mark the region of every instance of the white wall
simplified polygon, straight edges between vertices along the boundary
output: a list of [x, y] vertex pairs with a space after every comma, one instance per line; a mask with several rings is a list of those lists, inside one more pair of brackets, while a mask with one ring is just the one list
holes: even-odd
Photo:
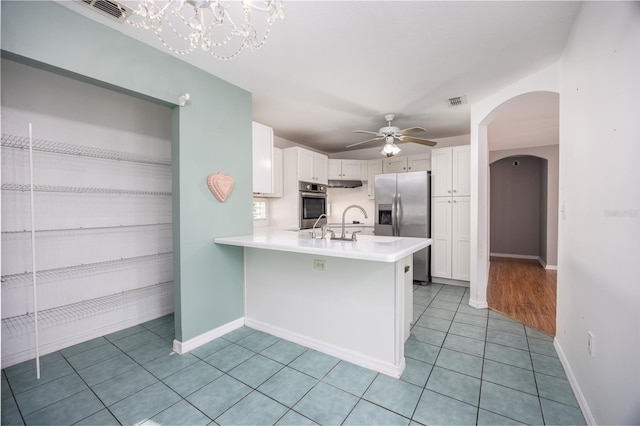
[[350, 224], [354, 220], [370, 226], [374, 226], [374, 200], [367, 198], [367, 183], [363, 181], [363, 186], [356, 188], [328, 188], [329, 218], [329, 223], [341, 223], [342, 219], [342, 214], [345, 208], [351, 205], [355, 204], [364, 208], [367, 213], [367, 220], [359, 209], [352, 209], [348, 211], [345, 217], [345, 223]]
[[[38, 305], [41, 316], [39, 334], [40, 355], [152, 319], [173, 311], [173, 260], [171, 191], [172, 179], [171, 166], [64, 154], [59, 143], [87, 150], [105, 150], [171, 160], [171, 109], [12, 61], [2, 59], [2, 123], [3, 141], [10, 139], [27, 140], [29, 123], [33, 123], [33, 139], [58, 142], [58, 153], [35, 149], [33, 155], [33, 180], [35, 185], [57, 187], [34, 192], [35, 235]], [[2, 367], [34, 357], [34, 333], [30, 327], [19, 328], [12, 325], [26, 321], [27, 313], [33, 313], [32, 278], [23, 279], [21, 273], [32, 270], [31, 237], [30, 206], [28, 192], [8, 190], [2, 189], [2, 298]], [[29, 184], [29, 150], [2, 147], [1, 179], [3, 184]], [[132, 191], [137, 193], [110, 193], [106, 189]], [[77, 192], [78, 188], [91, 188], [93, 192]]]
[[[587, 420], [599, 424], [640, 424], [640, 256], [640, 123], [639, 119], [640, 105], [639, 87], [640, 65], [640, 4], [636, 2], [587, 2], [582, 5], [560, 64], [560, 209], [557, 318], [557, 347], [570, 368], [569, 374], [581, 391], [580, 401], [587, 410]], [[595, 335], [595, 356], [589, 356], [587, 349], [587, 331]]]

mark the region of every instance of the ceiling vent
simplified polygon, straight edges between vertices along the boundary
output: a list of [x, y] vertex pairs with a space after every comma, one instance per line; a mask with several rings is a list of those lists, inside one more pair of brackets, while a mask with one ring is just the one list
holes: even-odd
[[124, 22], [126, 18], [131, 15], [132, 9], [126, 6], [115, 1], [105, 0], [82, 0], [79, 2], [94, 10], [119, 22]]
[[448, 99], [449, 108], [450, 107], [454, 107], [466, 104], [466, 98], [463, 94], [462, 96], [454, 97]]

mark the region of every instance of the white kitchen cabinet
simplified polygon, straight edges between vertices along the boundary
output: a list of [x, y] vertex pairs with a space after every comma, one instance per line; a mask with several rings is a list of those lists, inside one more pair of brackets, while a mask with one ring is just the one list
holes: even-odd
[[274, 192], [273, 159], [273, 132], [272, 128], [256, 122], [252, 122], [252, 129], [253, 179], [253, 193], [260, 193], [269, 194]]
[[451, 249], [452, 239], [452, 201], [450, 197], [432, 197], [431, 212], [432, 217], [431, 232], [432, 243], [431, 250], [431, 274], [435, 277], [451, 278], [452, 253]]
[[432, 192], [433, 196], [470, 196], [470, 149], [469, 145], [460, 146], [445, 148], [433, 149], [431, 154]]
[[327, 169], [328, 179], [335, 180], [361, 180], [361, 160], [351, 160], [329, 159], [327, 165]]
[[466, 281], [470, 280], [470, 197], [434, 197], [432, 201], [432, 222], [431, 237], [433, 241], [431, 252], [431, 272], [433, 277], [438, 277]]
[[375, 199], [375, 175], [383, 173], [383, 166], [382, 164], [383, 160], [379, 159], [377, 160], [369, 160], [367, 163], [367, 193], [368, 199]]
[[451, 279], [469, 281], [470, 277], [470, 197], [465, 196], [463, 197], [453, 197], [452, 204], [452, 234]]
[[383, 173], [401, 173], [407, 171], [407, 157], [402, 157], [395, 156], [391, 157], [383, 158]]
[[396, 156], [383, 159], [383, 173], [396, 173], [420, 171], [427, 171], [431, 170], [431, 158], [429, 154], [415, 154], [417, 155], [403, 156]]
[[286, 149], [290, 152], [290, 158], [295, 158], [295, 162], [297, 165], [297, 173], [298, 181], [327, 184], [328, 180], [327, 169], [328, 157], [325, 155], [301, 148], [296, 147]]
[[470, 280], [470, 197], [469, 146], [457, 146], [457, 147], [434, 149], [431, 156], [432, 188], [432, 203], [431, 207], [432, 221], [431, 232], [433, 241], [431, 255], [431, 262], [432, 276], [449, 279], [466, 281]]
[[358, 178], [362, 181], [367, 181], [368, 179], [368, 161], [366, 160], [360, 160], [360, 178]]
[[272, 172], [273, 178], [273, 191], [269, 193], [258, 193], [254, 192], [254, 197], [272, 198], [276, 198], [283, 197], [284, 193], [283, 186], [283, 150], [274, 146], [273, 151], [273, 168]]
[[431, 170], [431, 160], [429, 154], [422, 154], [418, 155], [412, 155], [407, 157], [407, 171], [411, 172], [420, 171], [427, 171]]

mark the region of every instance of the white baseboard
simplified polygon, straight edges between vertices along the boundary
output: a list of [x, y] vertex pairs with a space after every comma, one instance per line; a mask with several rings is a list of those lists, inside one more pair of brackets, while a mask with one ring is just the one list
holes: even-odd
[[246, 326], [253, 328], [294, 343], [307, 347], [368, 369], [376, 371], [394, 378], [399, 378], [402, 374], [405, 368], [405, 359], [403, 357], [399, 366], [379, 361], [355, 352], [295, 333], [258, 321], [246, 318], [245, 321]]
[[548, 265], [543, 259], [539, 257], [538, 260], [538, 261], [544, 269], [551, 270], [557, 270], [557, 265]]
[[245, 324], [245, 318], [242, 317], [238, 319], [211, 330], [193, 338], [183, 342], [176, 340], [173, 341], [173, 351], [179, 354], [184, 354], [215, 339], [220, 337], [232, 331], [241, 327]]
[[488, 307], [488, 303], [485, 301], [479, 301], [471, 299], [469, 301], [469, 305], [477, 309], [487, 309]]
[[469, 281], [465, 281], [445, 278], [432, 276], [431, 281], [432, 283], [450, 285], [469, 288], [470, 287], [470, 283]]
[[496, 253], [490, 253], [490, 256], [508, 258], [522, 259], [535, 260], [540, 260], [539, 256], [535, 255], [522, 255], [516, 254]]
[[597, 425], [596, 421], [591, 411], [584, 395], [567, 359], [557, 338], [554, 338], [553, 345], [557, 352], [562, 365], [566, 373], [569, 382], [575, 395], [583, 415], [588, 425]]

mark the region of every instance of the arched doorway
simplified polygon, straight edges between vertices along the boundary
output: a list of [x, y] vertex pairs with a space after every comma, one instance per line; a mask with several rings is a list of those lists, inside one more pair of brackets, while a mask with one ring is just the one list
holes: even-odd
[[[502, 158], [517, 155], [531, 155], [548, 160], [548, 178], [554, 182], [547, 185], [547, 215], [546, 252], [542, 263], [549, 263], [554, 269], [557, 262], [557, 218], [558, 180], [559, 98], [557, 91], [542, 88], [547, 84], [551, 84], [554, 79], [550, 68], [533, 77], [531, 81], [523, 82], [507, 89], [494, 98], [472, 107], [472, 121], [471, 152], [477, 154], [477, 162], [471, 166], [477, 166], [477, 171], [472, 170], [472, 177], [477, 175], [477, 206], [473, 205], [472, 193], [472, 208], [477, 207], [477, 216], [472, 218], [472, 240], [471, 251], [472, 273], [470, 305], [477, 307], [489, 307], [488, 284], [491, 278], [490, 267], [495, 267], [495, 262], [490, 263], [490, 223], [491, 219], [490, 204], [490, 164]], [[555, 325], [555, 291], [553, 297], [552, 314], [548, 316], [551, 327], [547, 332], [553, 334]], [[512, 281], [519, 281], [518, 275], [530, 275], [529, 272], [519, 271]], [[541, 272], [546, 272], [537, 262], [533, 261]], [[531, 302], [529, 306], [539, 306], [537, 302]], [[511, 312], [523, 310], [515, 307]]]
[[[549, 161], [541, 157], [529, 155], [511, 155], [492, 162], [490, 166], [490, 181], [489, 185], [490, 205], [490, 268], [487, 298], [489, 308], [498, 311], [527, 325], [551, 335], [555, 335], [556, 309], [556, 271], [544, 269], [549, 259], [547, 246], [557, 246], [557, 239], [548, 243], [547, 235], [558, 235], [548, 232], [548, 222], [549, 186], [557, 186], [557, 178], [549, 179]], [[551, 210], [552, 216], [557, 210]]]
[[471, 164], [470, 168], [471, 184], [470, 263], [470, 306], [478, 308], [487, 308], [487, 286], [489, 275], [489, 156], [490, 125], [505, 107], [506, 103], [511, 100], [532, 93], [549, 93], [558, 96], [558, 74], [557, 63], [535, 73], [521, 80], [482, 100], [471, 105], [470, 148]]

